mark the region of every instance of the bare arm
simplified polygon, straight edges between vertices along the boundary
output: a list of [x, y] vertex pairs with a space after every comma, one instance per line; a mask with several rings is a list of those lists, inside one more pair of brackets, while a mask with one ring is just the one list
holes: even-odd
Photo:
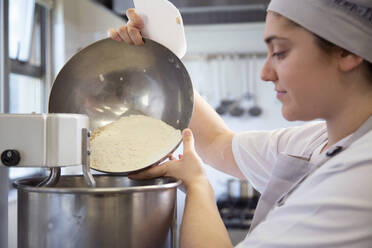
[[208, 181], [198, 183], [194, 183], [187, 188], [187, 193], [184, 213], [180, 233], [180, 248], [187, 248], [196, 247], [199, 248], [224, 248], [233, 247], [226, 229], [217, 209], [216, 202], [213, 191]]
[[167, 162], [135, 174], [129, 176], [133, 179], [142, 179], [166, 176], [177, 178], [182, 180], [187, 192], [186, 202], [184, 212], [180, 233], [180, 244], [181, 248], [231, 248], [232, 245], [226, 229], [218, 211], [213, 190], [210, 184], [202, 166], [203, 162], [195, 151], [193, 135], [189, 128], [183, 131], [184, 152], [178, 161], [174, 158]]
[[232, 140], [235, 134], [235, 133], [228, 128], [223, 120], [205, 100], [194, 90], [195, 97], [194, 104], [194, 111], [190, 125], [195, 137], [195, 146], [198, 153], [205, 162], [210, 165], [219, 170], [236, 177], [244, 178], [235, 161], [232, 150]]

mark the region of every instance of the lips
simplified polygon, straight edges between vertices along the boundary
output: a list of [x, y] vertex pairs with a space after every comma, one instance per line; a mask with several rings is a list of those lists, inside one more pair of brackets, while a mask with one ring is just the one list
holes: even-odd
[[283, 90], [277, 89], [274, 90], [277, 92], [277, 96], [276, 94], [277, 98], [281, 98], [283, 96], [288, 92]]
[[276, 92], [281, 93], [286, 93], [288, 91], [277, 89], [275, 89]]

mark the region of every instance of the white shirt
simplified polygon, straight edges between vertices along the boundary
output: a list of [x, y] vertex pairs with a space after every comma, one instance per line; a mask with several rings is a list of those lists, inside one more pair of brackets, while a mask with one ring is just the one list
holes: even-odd
[[[274, 206], [263, 221], [255, 227], [237, 247], [242, 248], [264, 247], [269, 248], [303, 248], [307, 247], [330, 248], [372, 248], [372, 129], [369, 132], [353, 143], [345, 150], [330, 159], [318, 168], [299, 185], [285, 200], [282, 206]], [[314, 163], [324, 157], [326, 152], [318, 154], [327, 139], [326, 126], [324, 122], [314, 122], [303, 126], [276, 130], [275, 131], [249, 132], [238, 134], [234, 137], [232, 146], [234, 157], [240, 169], [250, 182], [259, 192], [263, 192], [270, 179], [271, 174], [279, 153], [302, 158]], [[306, 153], [307, 147], [315, 141], [319, 144], [318, 148], [311, 154]], [[349, 136], [337, 143], [343, 143]]]

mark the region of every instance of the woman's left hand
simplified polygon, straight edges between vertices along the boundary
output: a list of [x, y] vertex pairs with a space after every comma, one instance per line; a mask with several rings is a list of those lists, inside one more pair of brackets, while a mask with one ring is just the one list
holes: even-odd
[[183, 183], [186, 189], [191, 185], [200, 182], [204, 183], [208, 181], [207, 177], [205, 173], [202, 165], [202, 161], [198, 155], [195, 150], [194, 144], [194, 140], [193, 135], [190, 129], [186, 129], [182, 132], [183, 144], [183, 155], [179, 155], [179, 159], [177, 160], [172, 156], [169, 161], [152, 167], [143, 171], [129, 175], [130, 179], [147, 179], [165, 176], [173, 177], [182, 180]]

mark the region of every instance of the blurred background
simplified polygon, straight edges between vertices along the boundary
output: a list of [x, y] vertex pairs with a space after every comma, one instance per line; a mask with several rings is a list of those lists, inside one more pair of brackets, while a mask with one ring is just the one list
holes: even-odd
[[[285, 121], [281, 115], [281, 105], [275, 97], [273, 83], [261, 82], [260, 73], [266, 54], [266, 47], [263, 40], [265, 12], [269, 0], [209, 0], [202, 1], [190, 0], [186, 1], [171, 0], [181, 12], [184, 22], [188, 49], [183, 61], [189, 73], [194, 86], [222, 117], [231, 129], [238, 132], [250, 130], [267, 130], [299, 124]], [[1, 0], [0, 43], [0, 113], [46, 113], [50, 88], [57, 74], [70, 57], [86, 46], [96, 41], [107, 37], [107, 30], [111, 27], [116, 28], [126, 23], [125, 9], [133, 7], [132, 0]], [[248, 182], [236, 180], [205, 165], [207, 172], [213, 186], [220, 211], [234, 243], [243, 238], [248, 229], [255, 205], [259, 196]], [[8, 169], [1, 166], [0, 171], [0, 212], [1, 226], [0, 247], [16, 247], [16, 216], [17, 196], [11, 184], [17, 178], [43, 173], [38, 169], [26, 169], [22, 168]], [[184, 194], [179, 190], [178, 201], [178, 217], [180, 222], [183, 210]], [[64, 173], [74, 173], [73, 168]], [[182, 146], [175, 153], [182, 152]]]

